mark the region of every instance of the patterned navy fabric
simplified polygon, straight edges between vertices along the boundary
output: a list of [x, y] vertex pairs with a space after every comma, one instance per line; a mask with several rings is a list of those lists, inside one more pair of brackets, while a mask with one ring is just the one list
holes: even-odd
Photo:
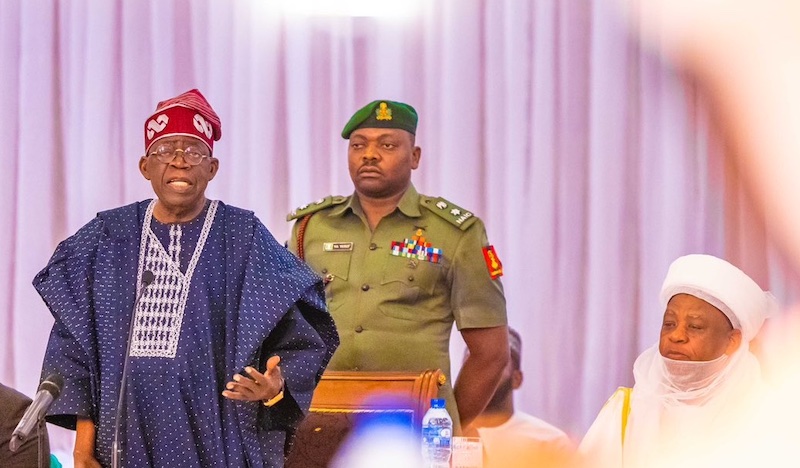
[[[238, 467], [283, 467], [285, 432], [299, 422], [310, 403], [312, 393], [339, 340], [326, 308], [320, 278], [275, 240], [253, 213], [220, 203], [209, 236], [193, 277], [175, 358], [137, 357], [131, 359], [122, 430], [123, 466]], [[136, 287], [140, 234], [148, 200], [102, 213], [58, 246], [47, 267], [36, 276], [33, 283], [55, 318], [43, 365], [43, 376], [56, 371], [66, 379], [62, 395], [49, 411], [48, 421], [74, 429], [76, 416], [92, 417], [97, 427], [96, 456], [105, 467], [110, 464], [114, 417]], [[269, 409], [257, 402], [235, 402], [220, 396], [225, 383], [248, 364], [263, 370], [267, 357], [279, 354], [288, 398]], [[182, 225], [185, 238], [196, 241], [203, 219]], [[164, 231], [154, 223], [154, 232], [165, 243]]]

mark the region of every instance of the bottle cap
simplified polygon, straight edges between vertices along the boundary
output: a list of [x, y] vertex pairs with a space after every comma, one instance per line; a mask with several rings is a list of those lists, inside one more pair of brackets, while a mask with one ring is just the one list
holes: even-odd
[[432, 399], [431, 402], [431, 407], [434, 408], [445, 408], [446, 406], [446, 401], [443, 399]]

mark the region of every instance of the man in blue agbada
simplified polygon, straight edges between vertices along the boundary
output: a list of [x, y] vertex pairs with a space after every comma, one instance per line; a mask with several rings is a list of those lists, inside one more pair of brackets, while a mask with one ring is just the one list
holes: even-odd
[[[122, 467], [283, 467], [285, 438], [308, 409], [312, 393], [339, 340], [326, 306], [320, 278], [278, 243], [253, 213], [205, 198], [205, 189], [216, 174], [220, 163], [212, 154], [213, 143], [221, 137], [221, 124], [215, 112], [197, 89], [160, 103], [144, 126], [146, 152], [139, 162], [141, 174], [150, 181], [157, 198], [105, 211], [59, 245], [47, 266], [34, 278], [34, 285], [55, 318], [43, 365], [43, 375], [58, 373], [66, 380], [62, 394], [47, 414], [49, 422], [77, 430], [74, 453], [75, 467], [111, 465], [115, 415], [127, 350], [131, 346], [119, 434]], [[128, 345], [128, 331], [132, 321], [132, 337]]]

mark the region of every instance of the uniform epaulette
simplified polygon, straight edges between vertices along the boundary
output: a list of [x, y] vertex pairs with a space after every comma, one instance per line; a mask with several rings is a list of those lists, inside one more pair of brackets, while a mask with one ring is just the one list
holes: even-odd
[[441, 197], [437, 198], [422, 196], [420, 198], [421, 205], [427, 208], [445, 220], [462, 230], [465, 230], [474, 223], [477, 219], [473, 213], [460, 207]]
[[345, 202], [348, 197], [340, 196], [328, 196], [314, 202], [299, 207], [287, 215], [287, 221], [301, 218], [309, 214], [314, 213], [325, 208]]

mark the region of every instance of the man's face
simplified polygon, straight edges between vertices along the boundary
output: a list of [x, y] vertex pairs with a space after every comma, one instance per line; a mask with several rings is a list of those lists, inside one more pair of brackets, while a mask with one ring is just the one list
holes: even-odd
[[349, 172], [358, 193], [373, 198], [388, 198], [404, 192], [410, 183], [411, 171], [418, 167], [421, 151], [419, 147], [414, 146], [414, 138], [409, 132], [399, 129], [363, 128], [353, 131], [349, 141], [348, 158]]
[[[151, 155], [146, 155], [142, 157], [139, 164], [142, 175], [151, 182], [153, 189], [161, 204], [168, 210], [179, 213], [200, 211], [205, 202], [205, 190], [209, 182], [213, 179], [217, 172], [219, 163], [217, 159], [209, 156], [209, 152], [207, 147], [196, 138], [180, 136], [161, 139], [150, 148]], [[190, 165], [186, 160], [182, 151], [178, 151], [174, 159], [168, 163], [161, 162], [152, 152], [159, 147], [191, 150], [208, 156], [202, 159], [198, 165]]]
[[733, 329], [726, 316], [718, 309], [707, 302], [696, 297], [686, 294], [677, 294], [671, 298], [665, 311], [661, 330], [659, 349], [662, 356], [673, 360], [696, 361], [709, 361], [717, 358], [724, 354], [732, 354], [738, 347], [741, 341], [741, 331]]

